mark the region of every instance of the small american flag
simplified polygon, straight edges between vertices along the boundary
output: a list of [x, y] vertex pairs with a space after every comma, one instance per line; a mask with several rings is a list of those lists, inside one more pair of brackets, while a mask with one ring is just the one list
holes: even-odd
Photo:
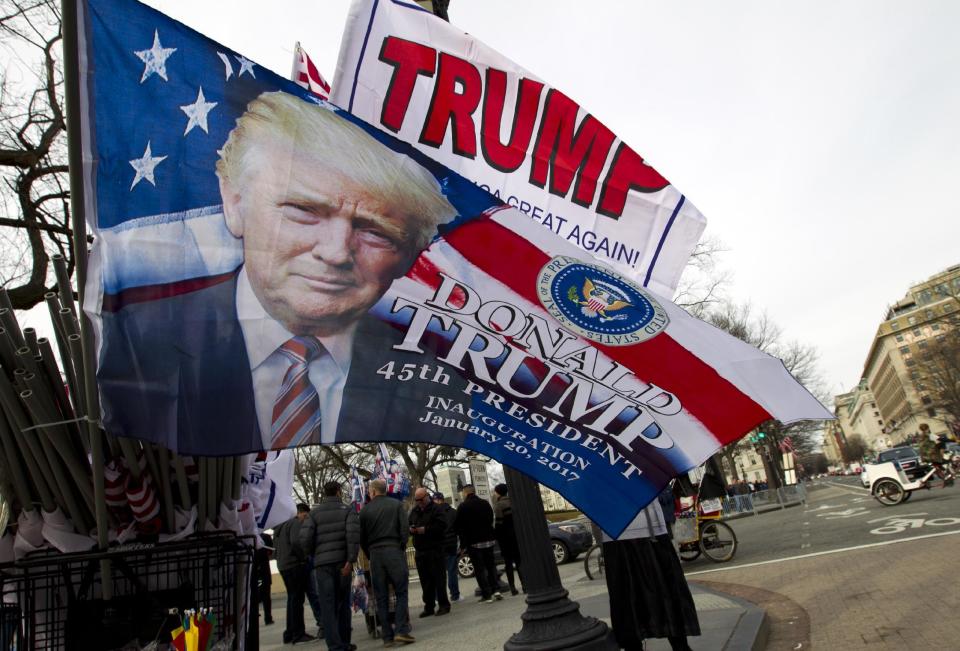
[[320, 98], [326, 100], [329, 98], [331, 88], [330, 85], [319, 72], [317, 68], [308, 55], [297, 42], [295, 48], [293, 66], [293, 70], [291, 74], [291, 80]]

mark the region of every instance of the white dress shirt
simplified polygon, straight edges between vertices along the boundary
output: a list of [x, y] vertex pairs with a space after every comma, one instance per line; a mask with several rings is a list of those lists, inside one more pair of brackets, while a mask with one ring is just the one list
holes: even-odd
[[[265, 450], [270, 447], [272, 439], [272, 417], [273, 407], [284, 377], [291, 364], [289, 358], [277, 349], [294, 335], [265, 311], [254, 293], [244, 267], [238, 277], [236, 304], [251, 370], [258, 421]], [[319, 397], [321, 413], [321, 442], [327, 445], [334, 442], [344, 386], [349, 372], [353, 341], [356, 325], [354, 324], [345, 331], [328, 337], [316, 337], [324, 351], [308, 365], [308, 376]]]

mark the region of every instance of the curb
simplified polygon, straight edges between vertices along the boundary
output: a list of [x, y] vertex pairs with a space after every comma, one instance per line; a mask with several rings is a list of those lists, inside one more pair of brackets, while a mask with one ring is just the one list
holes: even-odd
[[709, 588], [699, 582], [694, 581], [699, 590], [724, 598], [734, 603], [745, 611], [739, 619], [726, 643], [723, 647], [723, 651], [765, 651], [770, 632], [770, 622], [765, 609], [755, 604], [725, 592]]

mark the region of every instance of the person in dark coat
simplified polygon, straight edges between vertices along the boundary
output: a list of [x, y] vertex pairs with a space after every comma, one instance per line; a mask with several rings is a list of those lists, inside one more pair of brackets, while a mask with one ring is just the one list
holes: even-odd
[[272, 582], [272, 575], [270, 565], [270, 560], [273, 554], [273, 537], [266, 533], [261, 533], [261, 539], [262, 545], [255, 550], [254, 557], [254, 571], [258, 597], [263, 607], [264, 625], [273, 625], [271, 594]]
[[[379, 479], [370, 481], [368, 491], [371, 499], [360, 512], [361, 546], [370, 561], [371, 578], [376, 599], [377, 614], [382, 627], [384, 646], [391, 646], [395, 643], [408, 644], [416, 641], [411, 634], [408, 610], [408, 592], [409, 570], [406, 558], [406, 545], [409, 538], [409, 520], [400, 501], [386, 495], [386, 481]], [[388, 612], [389, 586], [393, 587], [396, 600], [395, 618], [394, 625], [390, 623]]]
[[353, 566], [357, 560], [360, 544], [360, 526], [356, 512], [342, 501], [341, 485], [337, 482], [328, 482], [323, 487], [324, 496], [321, 504], [312, 510], [301, 528], [301, 546], [307, 551], [312, 553], [318, 589], [324, 636], [329, 651], [348, 651], [356, 648], [351, 642], [352, 632], [350, 606], [350, 590]]
[[640, 512], [615, 541], [603, 534], [604, 576], [607, 584], [610, 607], [611, 627], [619, 647], [627, 651], [642, 651], [645, 639], [666, 637], [673, 651], [691, 651], [686, 637], [701, 635], [695, 605], [677, 556], [668, 536], [663, 513], [658, 501], [654, 500]]
[[522, 588], [522, 576], [520, 576], [520, 554], [514, 526], [511, 499], [508, 494], [508, 485], [500, 483], [494, 489], [495, 496], [494, 511], [494, 527], [497, 542], [504, 560], [508, 583], [512, 595], [518, 594], [515, 584], [514, 570], [516, 566], [516, 573], [520, 578]]
[[446, 570], [443, 552], [444, 539], [447, 526], [442, 514], [433, 502], [428, 492], [423, 486], [414, 491], [415, 505], [409, 515], [409, 525], [415, 549], [415, 562], [421, 585], [424, 608], [420, 618], [434, 615], [441, 616], [450, 612], [450, 603], [446, 590]]
[[455, 525], [457, 511], [446, 501], [443, 493], [437, 492], [434, 496], [434, 503], [445, 520], [446, 526], [443, 547], [446, 569], [449, 597], [451, 602], [457, 602], [461, 600], [459, 585], [458, 564], [459, 559], [458, 548], [458, 542]]
[[461, 548], [467, 552], [473, 565], [478, 585], [481, 591], [481, 602], [492, 603], [494, 599], [500, 600], [503, 598], [498, 588], [494, 555], [495, 537], [493, 526], [493, 510], [488, 502], [477, 497], [473, 484], [463, 486], [462, 493], [464, 500], [458, 508], [455, 525]]
[[292, 643], [312, 641], [315, 637], [305, 632], [304, 608], [309, 570], [306, 554], [300, 544], [300, 529], [309, 512], [309, 506], [300, 503], [297, 507], [297, 515], [281, 524], [274, 531], [275, 551], [279, 570], [287, 592], [286, 628], [283, 634], [283, 643]]

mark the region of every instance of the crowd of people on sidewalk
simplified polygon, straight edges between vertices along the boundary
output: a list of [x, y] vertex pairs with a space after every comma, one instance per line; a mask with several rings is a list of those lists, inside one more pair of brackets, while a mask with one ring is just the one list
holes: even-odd
[[[472, 484], [462, 487], [462, 503], [454, 510], [443, 495], [419, 486], [414, 493], [414, 507], [407, 513], [403, 501], [388, 494], [386, 482], [377, 478], [368, 483], [366, 504], [358, 511], [344, 502], [339, 482], [325, 484], [321, 503], [312, 508], [300, 503], [296, 516], [275, 528], [272, 541], [268, 537], [254, 564], [261, 578], [258, 591], [264, 610], [264, 624], [271, 625], [269, 559], [272, 550], [288, 596], [283, 643], [297, 644], [323, 637], [329, 651], [352, 651], [351, 592], [356, 565], [364, 559], [374, 599], [375, 623], [385, 648], [414, 643], [409, 606], [409, 572], [406, 547], [412, 542], [423, 607], [419, 618], [449, 616], [452, 603], [462, 601], [457, 570], [458, 559], [468, 556], [475, 574], [481, 604], [504, 599], [495, 559], [495, 547], [499, 547], [511, 596], [524, 589], [520, 550], [516, 537], [511, 499], [506, 483], [495, 486], [493, 504], [478, 497]], [[625, 649], [642, 649], [645, 638], [666, 637], [675, 650], [689, 649], [687, 635], [699, 635], [699, 626], [693, 600], [671, 541], [670, 522], [658, 500], [647, 506], [615, 541], [602, 535], [613, 632], [619, 645]], [[318, 628], [316, 637], [306, 631], [304, 612], [308, 601]], [[664, 504], [673, 503], [669, 488], [664, 492]]]
[[[330, 651], [352, 651], [351, 588], [354, 569], [362, 553], [367, 560], [375, 605], [376, 623], [385, 647], [414, 643], [409, 611], [407, 544], [412, 540], [423, 608], [418, 617], [442, 616], [451, 613], [451, 603], [462, 601], [457, 566], [459, 558], [467, 555], [473, 566], [482, 604], [503, 599], [494, 556], [494, 545], [499, 545], [505, 563], [510, 593], [517, 596], [516, 578], [520, 578], [520, 559], [507, 485], [497, 485], [495, 506], [477, 496], [472, 484], [462, 487], [462, 503], [455, 510], [441, 493], [432, 493], [424, 487], [416, 488], [413, 507], [408, 514], [402, 501], [388, 495], [385, 481], [377, 479], [368, 482], [368, 501], [358, 513], [343, 501], [341, 484], [332, 481], [324, 486], [322, 502], [312, 509], [305, 504], [298, 505], [296, 516], [275, 528], [272, 539], [266, 537], [255, 562], [259, 582], [257, 590], [264, 612], [264, 625], [272, 625], [269, 564], [273, 554], [287, 594], [286, 622], [282, 638], [285, 644], [297, 644], [323, 637]], [[304, 612], [308, 602], [317, 626], [317, 636], [307, 632]]]

